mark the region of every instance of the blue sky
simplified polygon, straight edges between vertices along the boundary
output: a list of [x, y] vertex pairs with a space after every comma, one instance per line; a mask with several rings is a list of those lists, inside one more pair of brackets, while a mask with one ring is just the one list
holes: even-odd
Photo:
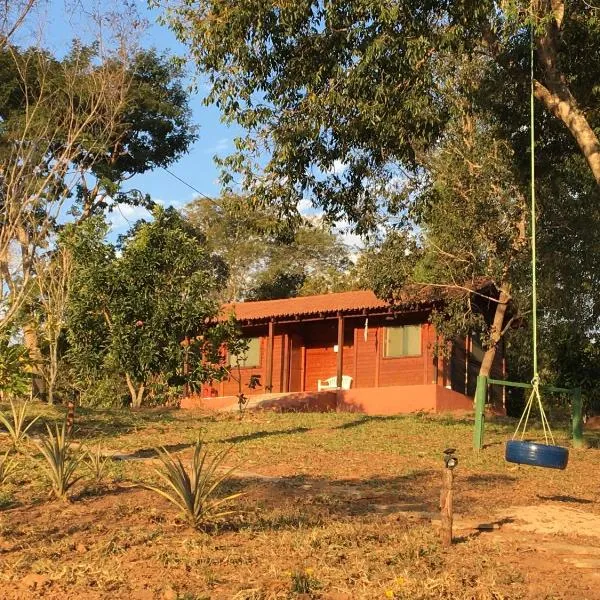
[[[198, 80], [197, 92], [192, 94], [190, 101], [194, 121], [199, 127], [199, 139], [190, 149], [189, 153], [170, 166], [169, 170], [203, 194], [214, 197], [219, 195], [218, 170], [213, 160], [215, 155], [226, 156], [233, 151], [233, 139], [243, 134], [243, 130], [235, 126], [229, 127], [222, 123], [219, 110], [214, 106], [205, 106], [202, 101], [209, 87]], [[71, 41], [75, 35], [85, 40], [92, 28], [81, 10], [93, 12], [100, 6], [103, 13], [122, 9], [123, 0], [47, 0], [38, 7], [38, 14], [33, 16], [28, 32], [22, 34], [20, 42], [24, 45], [35, 36], [36, 24], [40, 23], [45, 35], [44, 44], [58, 56], [67, 51]], [[199, 195], [161, 168], [129, 180], [127, 186], [148, 193], [156, 201], [164, 205], [170, 205], [180, 208]], [[143, 47], [152, 47], [183, 57], [187, 55], [187, 48], [178, 42], [168, 27], [158, 24], [157, 19], [160, 11], [148, 9], [147, 0], [133, 0], [140, 14], [149, 24], [140, 42]], [[122, 206], [108, 216], [112, 224], [113, 236], [123, 233], [140, 218], [148, 218], [148, 213], [140, 207]], [[361, 241], [356, 235], [349, 233], [345, 224], [339, 222], [338, 229], [347, 244], [361, 247]], [[307, 201], [298, 208], [305, 214], [319, 214]], [[188, 66], [191, 80], [194, 65], [190, 62]], [[344, 169], [344, 164], [338, 164], [335, 169]]]
[[[214, 154], [225, 156], [233, 150], [233, 138], [242, 133], [240, 128], [225, 126], [221, 121], [218, 109], [213, 106], [206, 106], [201, 102], [208, 87], [199, 84], [197, 93], [192, 94], [190, 104], [193, 114], [193, 121], [200, 126], [198, 141], [190, 148], [189, 153], [169, 167], [170, 171], [206, 195], [215, 196], [219, 195], [218, 170], [213, 161]], [[36, 27], [35, 22], [43, 22], [46, 33], [45, 45], [59, 55], [67, 49], [75, 31], [85, 39], [85, 28], [71, 17], [76, 12], [69, 9], [74, 5], [94, 6], [99, 4], [96, 0], [48, 0], [47, 5], [41, 8], [31, 23], [27, 36], [33, 36]], [[194, 191], [161, 169], [131, 179], [126, 185], [150, 194], [153, 199], [167, 205], [181, 207], [198, 195]], [[157, 23], [158, 11], [149, 9], [145, 0], [135, 0], [139, 12], [148, 22], [148, 27], [141, 41], [142, 46], [155, 48], [182, 56], [186, 56], [186, 48], [178, 42], [168, 28]], [[114, 233], [122, 233], [139, 218], [148, 215], [143, 209], [125, 206], [111, 216]], [[108, 1], [101, 3], [105, 8], [110, 9]], [[114, 0], [116, 7], [120, 4], [119, 0]], [[194, 66], [190, 64], [189, 69], [191, 74]]]

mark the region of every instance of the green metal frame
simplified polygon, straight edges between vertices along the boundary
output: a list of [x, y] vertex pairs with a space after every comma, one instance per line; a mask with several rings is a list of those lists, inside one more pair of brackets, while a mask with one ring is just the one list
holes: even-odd
[[[495, 379], [484, 376], [478, 376], [475, 397], [475, 424], [473, 438], [473, 448], [478, 451], [483, 448], [485, 419], [485, 407], [488, 385], [497, 385], [528, 389], [532, 389], [533, 385], [528, 383], [516, 382]], [[582, 401], [581, 388], [563, 388], [551, 386], [540, 386], [540, 389], [546, 392], [567, 394], [572, 397], [571, 407], [572, 427], [572, 446], [578, 448], [583, 447], [584, 443], [583, 434], [583, 405]]]

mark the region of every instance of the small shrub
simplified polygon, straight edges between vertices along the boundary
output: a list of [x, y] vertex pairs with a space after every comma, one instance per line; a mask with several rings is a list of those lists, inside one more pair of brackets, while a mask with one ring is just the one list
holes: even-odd
[[103, 456], [103, 448], [98, 444], [93, 451], [89, 449], [86, 453], [85, 458], [85, 465], [90, 471], [96, 483], [99, 483], [103, 478], [108, 462], [108, 457]]
[[298, 594], [311, 594], [318, 590], [321, 586], [321, 582], [313, 576], [313, 570], [309, 568], [303, 571], [298, 570], [291, 573], [291, 592]]
[[219, 520], [223, 517], [236, 512], [232, 510], [226, 510], [225, 506], [241, 494], [237, 493], [221, 498], [215, 498], [215, 494], [220, 486], [230, 478], [234, 468], [220, 475], [217, 472], [222, 466], [225, 459], [229, 452], [229, 448], [217, 453], [210, 459], [202, 441], [198, 440], [195, 445], [191, 468], [189, 474], [179, 458], [173, 458], [169, 452], [164, 449], [157, 450], [158, 456], [162, 464], [162, 469], [154, 469], [160, 478], [166, 483], [166, 488], [161, 488], [148, 485], [147, 488], [156, 492], [180, 509], [186, 520], [192, 527], [197, 528]]
[[75, 471], [84, 456], [74, 454], [71, 449], [71, 442], [66, 432], [66, 424], [63, 423], [62, 428], [56, 425], [54, 434], [48, 425], [47, 427], [48, 437], [43, 439], [40, 443], [40, 449], [46, 461], [45, 469], [52, 486], [53, 493], [59, 499], [66, 500], [68, 491], [82, 477], [75, 477]]
[[31, 384], [31, 374], [29, 370], [32, 363], [30, 359], [28, 350], [24, 345], [11, 343], [10, 336], [5, 333], [0, 338], [0, 396], [3, 400], [7, 397], [22, 395], [27, 393]]
[[11, 507], [15, 504], [15, 500], [12, 494], [6, 491], [0, 491], [0, 509], [6, 509]]
[[28, 402], [17, 404], [11, 400], [11, 415], [8, 416], [0, 411], [0, 421], [6, 429], [10, 437], [14, 447], [16, 449], [23, 443], [27, 436], [27, 432], [40, 417], [40, 415], [36, 416], [28, 422], [26, 422], [26, 415]]
[[17, 463], [16, 458], [7, 451], [4, 455], [0, 457], [0, 485], [4, 484], [10, 475], [16, 471], [17, 467]]

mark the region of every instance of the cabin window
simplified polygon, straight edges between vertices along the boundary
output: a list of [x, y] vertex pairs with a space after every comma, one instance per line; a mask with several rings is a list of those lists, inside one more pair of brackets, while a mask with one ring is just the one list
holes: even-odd
[[[261, 350], [260, 337], [253, 337], [251, 338], [246, 338], [246, 342], [248, 343], [248, 347], [247, 351], [239, 356], [239, 366], [243, 368], [252, 368], [260, 366]], [[238, 355], [231, 353], [229, 355], [229, 365], [234, 367], [238, 365]]]
[[419, 356], [421, 353], [421, 325], [406, 325], [404, 326], [387, 327], [386, 330], [384, 350], [384, 357], [391, 358], [413, 356]]

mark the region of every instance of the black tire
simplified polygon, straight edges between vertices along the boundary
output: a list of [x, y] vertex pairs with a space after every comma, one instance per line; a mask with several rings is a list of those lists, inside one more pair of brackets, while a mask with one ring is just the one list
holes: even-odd
[[568, 461], [569, 452], [567, 448], [559, 446], [543, 444], [526, 441], [511, 440], [506, 443], [505, 454], [506, 461], [514, 463], [547, 468], [562, 469], [566, 468]]

